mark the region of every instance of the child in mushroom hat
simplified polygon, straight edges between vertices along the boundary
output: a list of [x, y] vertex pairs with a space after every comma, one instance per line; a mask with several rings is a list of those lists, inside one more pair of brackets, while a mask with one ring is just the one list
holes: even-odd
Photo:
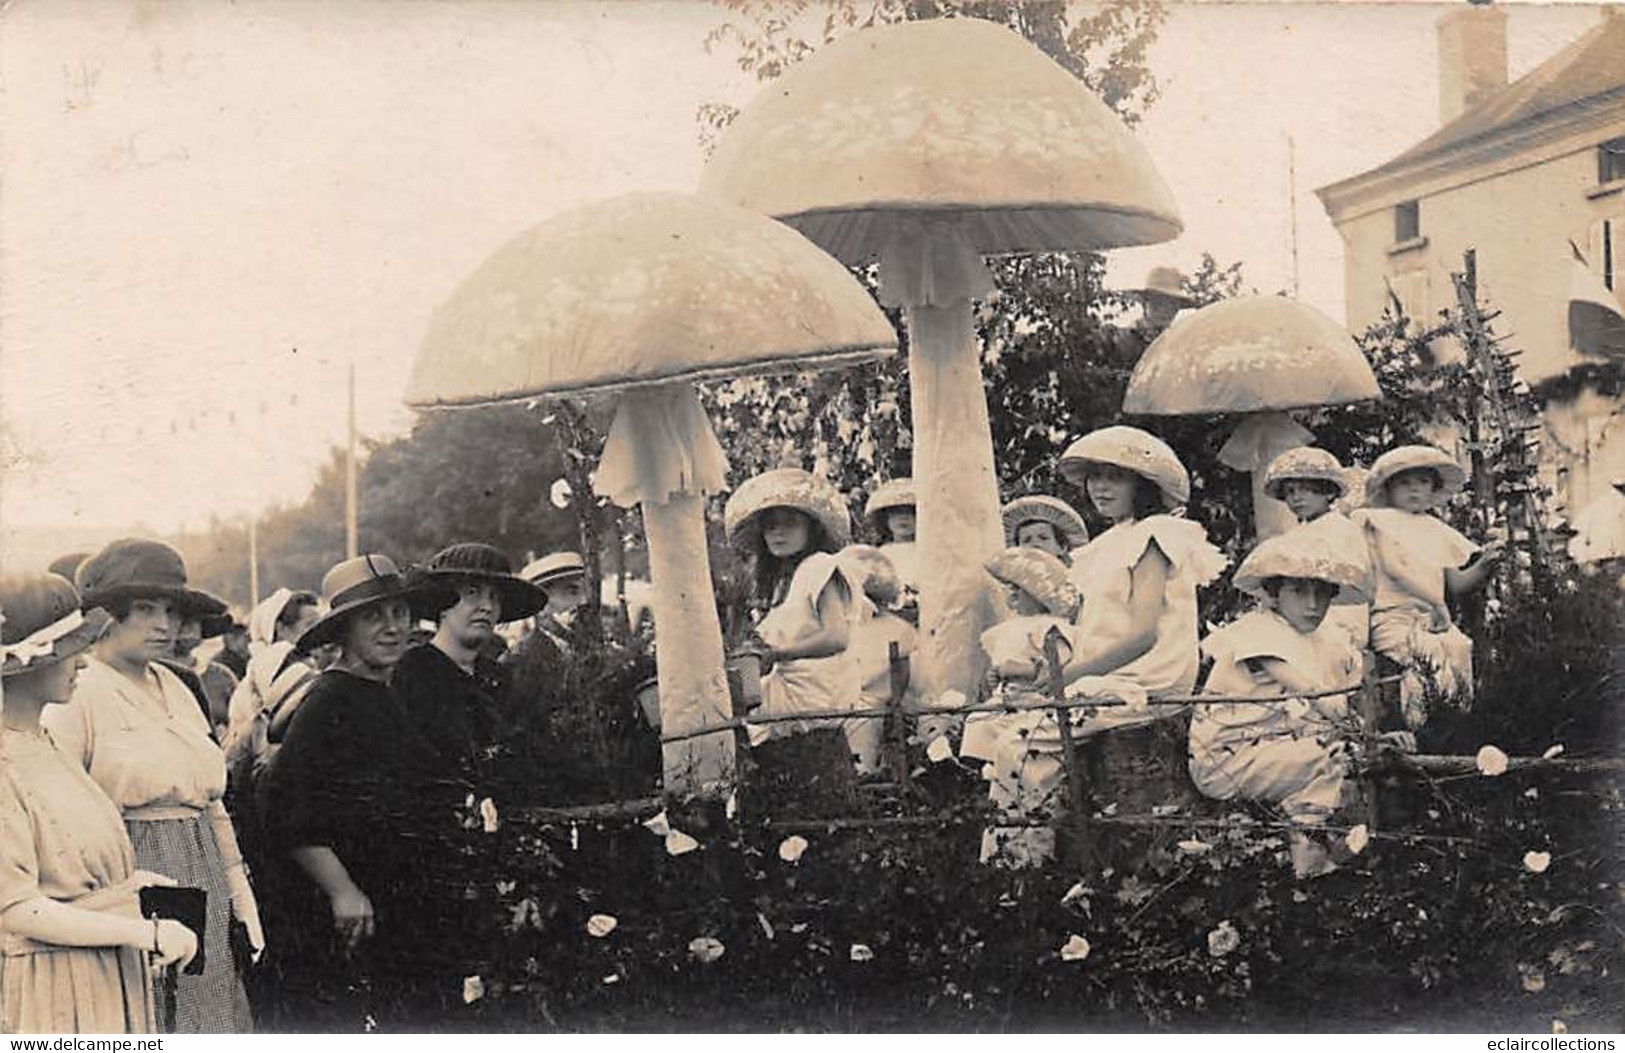
[[[1263, 488], [1266, 495], [1287, 505], [1299, 524], [1298, 529], [1308, 528], [1326, 534], [1334, 550], [1354, 556], [1369, 576], [1369, 562], [1363, 533], [1340, 508], [1349, 491], [1349, 471], [1325, 450], [1305, 446], [1287, 450], [1276, 457], [1266, 469]], [[1365, 603], [1342, 602], [1334, 605], [1326, 617], [1327, 624], [1347, 633], [1358, 647], [1365, 648], [1369, 640], [1369, 606]], [[1369, 583], [1363, 591], [1369, 597]]]
[[883, 483], [871, 495], [865, 506], [864, 519], [879, 540], [879, 548], [895, 569], [903, 587], [898, 602], [903, 607], [913, 606], [917, 582], [916, 515], [916, 495], [912, 478], [902, 477]]
[[[849, 707], [861, 693], [858, 669], [846, 654], [858, 609], [853, 588], [836, 554], [850, 539], [850, 517], [842, 497], [828, 481], [798, 468], [782, 468], [760, 474], [744, 482], [725, 504], [725, 528], [730, 542], [750, 556], [755, 579], [755, 607], [760, 616], [755, 631], [766, 668], [762, 682], [762, 715], [781, 715]], [[750, 727], [751, 746], [831, 726], [828, 722], [811, 720]]]
[[[1202, 648], [1215, 662], [1203, 692], [1214, 695], [1268, 697], [1302, 692], [1305, 696], [1357, 685], [1362, 671], [1361, 655], [1344, 633], [1323, 624], [1328, 610], [1339, 593], [1363, 595], [1368, 575], [1358, 556], [1339, 549], [1328, 534], [1299, 528], [1259, 543], [1234, 575], [1235, 586], [1262, 601], [1262, 606], [1208, 635]], [[1194, 784], [1204, 795], [1218, 800], [1251, 799], [1279, 805], [1292, 823], [1301, 828], [1323, 827], [1339, 805], [1347, 772], [1342, 750], [1350, 717], [1345, 695], [1339, 694], [1269, 703], [1236, 702], [1193, 707], [1189, 739], [1189, 768]], [[1315, 876], [1332, 868], [1327, 846], [1302, 828], [1292, 838], [1292, 859], [1298, 877]]]
[[1453, 625], [1446, 597], [1472, 591], [1483, 585], [1503, 549], [1499, 541], [1480, 547], [1433, 514], [1465, 481], [1465, 472], [1447, 453], [1430, 446], [1412, 445], [1387, 451], [1372, 464], [1366, 486], [1367, 506], [1350, 516], [1366, 538], [1374, 580], [1371, 622], [1372, 648], [1405, 669], [1400, 689], [1400, 706], [1406, 726], [1414, 731], [1426, 722], [1431, 697], [1469, 705], [1473, 693], [1472, 642]]
[[1089, 533], [1081, 516], [1065, 501], [1046, 495], [1029, 495], [1016, 498], [1004, 505], [1001, 512], [1007, 546], [1036, 548], [1054, 555], [1067, 565], [1071, 565], [1071, 552], [1089, 542]]

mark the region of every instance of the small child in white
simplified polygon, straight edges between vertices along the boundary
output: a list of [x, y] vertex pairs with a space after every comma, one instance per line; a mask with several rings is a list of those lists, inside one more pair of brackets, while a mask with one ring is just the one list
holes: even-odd
[[[1298, 447], [1283, 452], [1272, 461], [1266, 471], [1263, 488], [1267, 495], [1286, 504], [1298, 522], [1298, 529], [1311, 529], [1327, 533], [1334, 548], [1359, 562], [1369, 579], [1370, 570], [1363, 531], [1337, 507], [1348, 495], [1349, 473], [1330, 452], [1313, 447]], [[1335, 603], [1326, 618], [1327, 624], [1347, 632], [1356, 645], [1363, 649], [1368, 645], [1370, 612], [1367, 603]], [[1368, 580], [1363, 588], [1369, 596], [1370, 585]]]
[[1405, 668], [1400, 694], [1405, 725], [1414, 731], [1426, 722], [1430, 696], [1468, 706], [1473, 694], [1471, 641], [1453, 625], [1446, 597], [1472, 591], [1483, 585], [1503, 548], [1498, 541], [1481, 548], [1431, 513], [1465, 482], [1465, 472], [1443, 451], [1427, 446], [1404, 446], [1386, 452], [1373, 463], [1367, 482], [1367, 506], [1350, 516], [1366, 537], [1374, 579], [1371, 625], [1372, 647]]
[[[1265, 604], [1209, 635], [1201, 646], [1215, 662], [1203, 693], [1213, 695], [1266, 697], [1300, 693], [1307, 695], [1357, 686], [1363, 665], [1359, 652], [1343, 632], [1322, 626], [1335, 596], [1361, 590], [1364, 574], [1361, 565], [1327, 543], [1324, 535], [1298, 529], [1260, 543], [1236, 572], [1234, 584]], [[1303, 878], [1333, 870], [1329, 849], [1309, 831], [1325, 824], [1340, 802], [1347, 771], [1338, 746], [1345, 740], [1350, 719], [1344, 694], [1267, 703], [1232, 703], [1194, 706], [1189, 735], [1189, 769], [1195, 786], [1209, 798], [1258, 800], [1279, 804], [1296, 828], [1291, 840], [1294, 872]]]
[[[908, 659], [914, 651], [917, 637], [915, 628], [892, 611], [903, 589], [894, 565], [879, 549], [868, 545], [850, 545], [837, 556], [849, 580], [865, 599], [847, 653], [858, 668], [862, 683], [860, 705], [864, 709], [882, 709], [890, 702], [892, 691], [890, 645], [896, 642], [901, 658]], [[880, 773], [885, 722], [884, 718], [854, 718], [843, 722], [860, 777]], [[911, 685], [905, 688], [904, 705], [913, 701], [914, 692]]]
[[[1063, 668], [1074, 652], [1073, 621], [1081, 597], [1068, 580], [1067, 566], [1053, 554], [1036, 548], [1014, 547], [1001, 551], [985, 565], [988, 572], [1004, 589], [1011, 616], [985, 631], [979, 640], [989, 659], [993, 687], [992, 700], [1009, 703], [1042, 701], [1047, 695], [1046, 641], [1055, 635], [1058, 658]], [[1036, 777], [1040, 769], [1047, 774], [1051, 759], [1028, 751], [1028, 739], [1044, 724], [1054, 725], [1046, 709], [1037, 708], [1008, 713], [974, 712], [965, 722], [960, 757], [985, 761], [982, 775], [990, 781], [990, 798], [1008, 816], [1025, 822], [1046, 819], [1053, 813], [1053, 787]], [[1015, 867], [1038, 865], [1054, 856], [1054, 831], [1041, 826], [1023, 825], [990, 829], [984, 833], [981, 859]]]

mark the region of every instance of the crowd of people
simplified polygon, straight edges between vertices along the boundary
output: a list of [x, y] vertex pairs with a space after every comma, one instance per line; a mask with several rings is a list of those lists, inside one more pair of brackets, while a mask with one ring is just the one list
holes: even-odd
[[[455, 543], [406, 572], [381, 553], [340, 561], [312, 593], [279, 588], [239, 624], [218, 599], [189, 586], [181, 555], [157, 541], [126, 539], [0, 587], [4, 698], [0, 756], [0, 1030], [11, 1032], [220, 1032], [442, 1027], [457, 1017], [469, 951], [468, 820], [528, 772], [512, 767], [515, 739], [535, 732], [536, 705], [524, 686], [555, 678], [579, 643], [569, 624], [591, 585], [579, 553], [554, 552], [515, 572], [506, 555], [482, 542]], [[1052, 690], [1052, 654], [1067, 694], [1101, 704], [1072, 710], [1070, 733], [1086, 739], [1168, 721], [1188, 722], [1189, 774], [1203, 795], [1276, 804], [1294, 825], [1293, 866], [1308, 878], [1336, 866], [1336, 843], [1316, 833], [1348, 803], [1348, 689], [1379, 660], [1404, 673], [1387, 742], [1411, 750], [1432, 706], [1471, 693], [1471, 644], [1452, 624], [1447, 597], [1480, 586], [1499, 551], [1464, 539], [1433, 513], [1465, 479], [1443, 451], [1410, 445], [1384, 453], [1353, 488], [1351, 471], [1318, 449], [1290, 450], [1269, 467], [1267, 487], [1301, 523], [1248, 553], [1233, 581], [1257, 606], [1200, 640], [1196, 590], [1221, 575], [1226, 560], [1182, 510], [1191, 499], [1189, 475], [1172, 449], [1147, 431], [1115, 425], [1079, 438], [1056, 464], [1108, 527], [1092, 539], [1081, 515], [1057, 496], [1025, 495], [1004, 506], [1006, 546], [985, 565], [1004, 617], [983, 634], [988, 695], [1013, 705], [941, 725], [962, 759], [979, 761], [995, 808], [1009, 819], [984, 837], [984, 859], [1013, 865], [1044, 860], [1063, 765], [1054, 710], [1014, 704]], [[776, 718], [748, 728], [752, 766], [788, 797], [813, 795], [882, 773], [881, 720], [829, 718], [828, 711], [877, 707], [908, 687], [907, 663], [916, 646], [915, 507], [909, 480], [893, 480], [872, 494], [862, 519], [875, 544], [855, 544], [843, 495], [817, 475], [786, 467], [744, 481], [725, 505], [727, 538], [752, 560], [751, 656], [762, 672], [756, 712]], [[1203, 690], [1237, 700], [1188, 709], [1177, 700], [1196, 689], [1204, 651], [1213, 662]], [[211, 662], [192, 661], [199, 640], [222, 639]], [[497, 628], [523, 625], [510, 649]]]

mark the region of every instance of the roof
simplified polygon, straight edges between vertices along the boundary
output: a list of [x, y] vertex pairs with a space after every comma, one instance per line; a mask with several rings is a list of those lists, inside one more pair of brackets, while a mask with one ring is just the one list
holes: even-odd
[[1394, 175], [1461, 150], [1540, 123], [1553, 115], [1578, 116], [1589, 110], [1618, 113], [1625, 100], [1625, 17], [1606, 7], [1601, 22], [1524, 76], [1487, 97], [1425, 139], [1384, 164], [1326, 188], [1322, 192], [1387, 175]]

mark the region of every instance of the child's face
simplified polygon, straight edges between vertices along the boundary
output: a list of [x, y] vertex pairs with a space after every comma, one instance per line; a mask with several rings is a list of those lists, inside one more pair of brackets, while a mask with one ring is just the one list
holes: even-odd
[[913, 508], [891, 508], [885, 512], [885, 522], [889, 538], [893, 542], [909, 542], [915, 540], [915, 528], [916, 516]]
[[1036, 615], [1046, 613], [1045, 606], [1023, 588], [1013, 584], [1005, 583], [1007, 602], [1010, 609], [1018, 616]]
[[1386, 487], [1390, 506], [1411, 513], [1425, 512], [1435, 504], [1435, 473], [1428, 469], [1407, 469], [1398, 473], [1388, 480]]
[[1053, 524], [1042, 520], [1031, 520], [1018, 526], [1015, 533], [1015, 542], [1017, 547], [1032, 548], [1047, 552], [1059, 558], [1066, 556]]
[[1311, 579], [1290, 578], [1284, 579], [1275, 597], [1275, 610], [1297, 631], [1304, 634], [1313, 633], [1323, 621], [1338, 590], [1335, 585]]
[[787, 508], [770, 508], [762, 516], [762, 535], [765, 547], [771, 556], [782, 559], [796, 555], [808, 547], [810, 536], [810, 523], [806, 515], [798, 510]]
[[1332, 496], [1313, 481], [1307, 480], [1288, 479], [1282, 485], [1282, 499], [1300, 523], [1311, 521], [1326, 513], [1331, 508]]
[[1099, 465], [1090, 472], [1086, 480], [1085, 489], [1097, 512], [1104, 518], [1114, 523], [1120, 523], [1133, 518], [1135, 494], [1139, 478], [1135, 473], [1114, 465]]

